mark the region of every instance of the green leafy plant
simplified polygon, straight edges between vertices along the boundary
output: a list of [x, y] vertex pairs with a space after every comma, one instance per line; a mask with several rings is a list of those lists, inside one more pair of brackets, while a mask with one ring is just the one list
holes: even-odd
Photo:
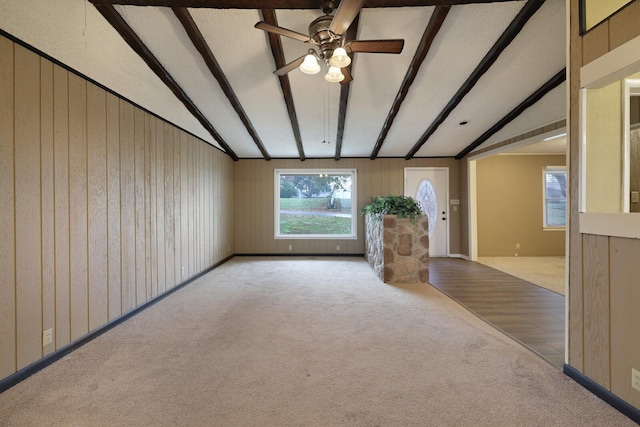
[[423, 214], [420, 206], [417, 200], [408, 196], [396, 196], [391, 195], [387, 196], [380, 196], [376, 198], [368, 205], [364, 207], [360, 212], [364, 215], [368, 214], [375, 215], [396, 215], [401, 218], [410, 218], [412, 222], [415, 221], [416, 217]]

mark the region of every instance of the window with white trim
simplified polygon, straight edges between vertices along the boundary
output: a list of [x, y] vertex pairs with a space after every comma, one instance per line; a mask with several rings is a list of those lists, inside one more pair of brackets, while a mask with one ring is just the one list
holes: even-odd
[[548, 166], [543, 169], [543, 229], [565, 229], [566, 225], [566, 197], [567, 193], [566, 184], [566, 168], [562, 167], [558, 167]]
[[357, 239], [356, 169], [275, 169], [275, 205], [275, 215], [274, 234], [275, 238], [300, 239]]

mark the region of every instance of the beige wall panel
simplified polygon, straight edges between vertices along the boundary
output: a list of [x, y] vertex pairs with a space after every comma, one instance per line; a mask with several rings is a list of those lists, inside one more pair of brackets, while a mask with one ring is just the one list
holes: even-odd
[[[548, 166], [563, 166], [567, 163], [564, 155], [531, 156], [527, 155], [498, 155], [482, 159], [477, 161], [477, 216], [478, 256], [513, 256], [514, 252], [521, 256], [561, 256], [565, 254], [565, 231], [543, 231], [543, 167]], [[520, 244], [520, 249], [516, 249], [516, 244]]]
[[195, 209], [197, 197], [195, 182], [195, 146], [190, 135], [183, 135], [186, 147], [187, 158], [186, 165], [187, 185], [186, 189], [187, 201], [187, 207], [186, 228], [188, 236], [187, 243], [188, 254], [185, 267], [186, 275], [182, 280], [185, 280], [193, 275], [196, 269], [195, 261], [197, 257], [195, 249], [195, 230], [196, 220]]
[[89, 317], [89, 330], [93, 330], [107, 322], [109, 318], [108, 275], [108, 227], [107, 172], [107, 134], [106, 91], [90, 83], [87, 87], [87, 145], [88, 181], [88, 235]]
[[211, 242], [212, 238], [210, 226], [210, 217], [211, 208], [209, 204], [212, 196], [211, 186], [213, 177], [206, 171], [211, 171], [210, 158], [211, 151], [202, 143], [198, 141], [201, 153], [201, 194], [202, 199], [200, 211], [202, 215], [201, 223], [202, 241], [202, 263], [201, 268], [204, 268], [212, 263], [213, 259], [211, 247]]
[[165, 244], [164, 249], [164, 261], [165, 273], [164, 288], [169, 289], [173, 287], [175, 283], [175, 217], [174, 194], [174, 160], [173, 131], [168, 123], [163, 123], [164, 166], [164, 210], [163, 214], [164, 218], [164, 227], [161, 229]]
[[587, 33], [583, 38], [583, 55], [584, 65], [598, 58], [609, 51], [609, 24], [607, 20]]
[[88, 332], [88, 234], [87, 143], [87, 85], [86, 81], [74, 74], [69, 73], [69, 186], [70, 208], [70, 264], [71, 294], [70, 298], [71, 318], [71, 341], [75, 340]]
[[106, 101], [106, 110], [107, 190], [107, 227], [108, 233], [107, 237], [108, 243], [108, 294], [109, 320], [112, 320], [122, 314], [121, 243], [121, 216], [120, 169], [120, 100], [111, 94], [107, 94]]
[[145, 152], [147, 154], [145, 161], [148, 177], [148, 186], [146, 194], [145, 193], [148, 207], [147, 224], [147, 231], [148, 247], [147, 251], [148, 267], [148, 272], [147, 276], [149, 285], [148, 297], [154, 297], [159, 294], [158, 283], [158, 255], [157, 232], [157, 202], [158, 198], [157, 181], [157, 163], [158, 119], [152, 116], [148, 115], [149, 122], [148, 148]]
[[[226, 233], [221, 232], [217, 227], [217, 210], [226, 204], [225, 194], [220, 191], [219, 182], [225, 180], [226, 172], [226, 168], [221, 167], [224, 165], [218, 163], [216, 150], [208, 150], [209, 154], [209, 170], [212, 171], [210, 179], [211, 185], [211, 190], [209, 199], [210, 229], [211, 240], [210, 244], [212, 252], [211, 253], [213, 260], [225, 258], [226, 252], [226, 248], [228, 243]], [[221, 250], [224, 245], [225, 250]]]
[[204, 264], [204, 239], [203, 220], [204, 216], [203, 207], [203, 192], [204, 184], [202, 174], [202, 163], [203, 159], [202, 150], [203, 146], [199, 141], [194, 138], [189, 138], [194, 140], [194, 155], [195, 177], [194, 181], [195, 187], [195, 203], [196, 207], [195, 214], [194, 238], [196, 251], [195, 252], [196, 257], [195, 262], [195, 271], [200, 271]]
[[[215, 219], [221, 230], [231, 228], [234, 203], [222, 199], [220, 205], [228, 205], [216, 219], [210, 209], [220, 198], [233, 196], [233, 161], [215, 149], [180, 130], [155, 118], [76, 75], [5, 39], [0, 37], [0, 191], [4, 196], [0, 211], [0, 273], [4, 279], [0, 282], [0, 380], [86, 334], [163, 291], [167, 284], [166, 275], [171, 275], [171, 286], [186, 279], [176, 275], [175, 263], [189, 265], [191, 276], [221, 259], [211, 255], [222, 244], [231, 244], [230, 233], [223, 243], [219, 235], [205, 235]], [[42, 348], [42, 331], [53, 327], [55, 344]], [[167, 251], [169, 236], [175, 244], [175, 234], [186, 249], [175, 257], [175, 246]], [[140, 301], [136, 301], [136, 261], [142, 275]], [[183, 236], [180, 228], [183, 223], [191, 227]], [[169, 216], [173, 218], [168, 230], [164, 219]], [[166, 266], [166, 252], [170, 252], [171, 264]], [[193, 193], [188, 199], [187, 184]]]
[[640, 35], [640, 25], [637, 24], [640, 20], [640, 2], [635, 1], [610, 18], [609, 23], [609, 38], [610, 50], [612, 50], [632, 39]]
[[125, 101], [120, 100], [120, 180], [121, 234], [120, 238], [121, 248], [121, 278], [122, 312], [126, 313], [136, 306], [136, 272], [135, 205], [135, 184], [134, 180], [135, 170], [134, 121], [134, 107]]
[[191, 274], [189, 262], [190, 252], [190, 235], [189, 231], [190, 209], [189, 200], [190, 196], [189, 191], [189, 184], [190, 180], [189, 171], [189, 163], [190, 159], [187, 135], [178, 130], [178, 136], [180, 155], [180, 234], [181, 259], [180, 268], [180, 275], [178, 283], [180, 283], [187, 279]]
[[165, 160], [164, 155], [165, 151], [164, 136], [164, 123], [160, 120], [156, 118], [155, 123], [156, 132], [154, 140], [155, 168], [156, 173], [155, 182], [155, 210], [156, 218], [155, 222], [156, 226], [155, 234], [156, 238], [156, 262], [152, 265], [152, 269], [156, 269], [158, 294], [162, 294], [166, 288], [165, 280], [166, 274], [165, 243], [165, 224], [164, 220], [165, 204], [165, 173], [164, 164]]
[[69, 122], [68, 87], [68, 71], [58, 66], [54, 66], [54, 184], [55, 232], [55, 289], [56, 312], [54, 340], [56, 348], [60, 348], [71, 341], [70, 298], [70, 260], [69, 235], [70, 231], [69, 214], [69, 133], [68, 126]]
[[609, 355], [609, 258], [608, 237], [603, 236], [583, 235], [584, 291], [584, 311], [589, 314], [584, 318], [584, 374], [593, 379], [606, 388], [610, 388]]
[[569, 170], [568, 183], [569, 193], [568, 206], [570, 214], [568, 219], [570, 232], [569, 239], [568, 267], [569, 285], [567, 302], [568, 306], [568, 361], [571, 366], [580, 371], [584, 371], [583, 313], [582, 268], [582, 236], [579, 231], [578, 210], [578, 202], [579, 188], [578, 184], [579, 170], [579, 101], [578, 96], [580, 84], [580, 68], [582, 64], [582, 39], [579, 35], [579, 21], [578, 0], [572, 0], [570, 4], [571, 9], [570, 18], [570, 27], [569, 88], [570, 92], [568, 133], [569, 149]]
[[182, 229], [181, 214], [182, 208], [181, 191], [182, 181], [181, 170], [182, 166], [181, 155], [182, 150], [181, 147], [180, 134], [178, 129], [172, 128], [173, 138], [173, 158], [174, 194], [173, 198], [174, 220], [174, 242], [175, 246], [174, 259], [174, 278], [172, 287], [182, 282], [182, 278], [181, 268], [183, 264], [182, 255]]
[[0, 205], [0, 270], [0, 326], [0, 379], [14, 373], [16, 367], [15, 351], [16, 347], [15, 306], [15, 221], [14, 210], [15, 206], [14, 193], [14, 50], [14, 43], [0, 36], [0, 193], [4, 199]]
[[640, 289], [637, 278], [637, 267], [640, 263], [640, 240], [615, 238], [611, 238], [610, 245], [611, 289], [611, 392], [640, 409], [640, 393], [631, 387], [631, 369], [633, 368], [640, 372], [640, 334], [638, 334], [638, 325], [640, 325], [640, 311], [636, 308], [640, 298]]
[[16, 270], [16, 305], [17, 365], [19, 369], [28, 365], [42, 356], [41, 267], [41, 219], [40, 202], [41, 192], [40, 169], [32, 166], [40, 164], [40, 65], [38, 55], [16, 45], [15, 52], [15, 81], [15, 108], [14, 125], [15, 139], [14, 154], [15, 176]]
[[[40, 62], [41, 90], [40, 102], [41, 108], [41, 187], [42, 233], [42, 330], [55, 329], [55, 255], [54, 214], [54, 165], [53, 144], [54, 136], [53, 81], [53, 64], [48, 60], [41, 58]], [[43, 348], [43, 353], [47, 354], [55, 350], [54, 341]]]
[[[302, 162], [289, 159], [266, 162], [258, 160], [242, 160], [234, 164], [235, 175], [234, 182], [235, 202], [234, 211], [234, 236], [235, 253], [244, 254], [257, 253], [261, 254], [278, 253], [289, 253], [288, 246], [293, 245], [292, 253], [336, 253], [336, 244], [341, 246], [340, 253], [351, 254], [360, 254], [364, 253], [363, 218], [358, 212], [375, 197], [382, 195], [404, 193], [404, 167], [415, 167], [444, 166], [449, 167], [450, 177], [449, 193], [451, 198], [460, 198], [458, 179], [460, 162], [453, 159], [415, 159], [408, 162], [401, 159], [379, 159], [372, 161], [368, 159], [345, 159], [337, 162], [332, 159], [315, 159]], [[315, 240], [283, 239], [274, 239], [274, 169], [287, 169], [342, 168], [357, 168], [358, 228], [358, 239], [354, 240], [331, 239]], [[450, 222], [450, 226], [457, 229], [453, 234], [459, 236], [459, 222]], [[459, 242], [451, 241], [451, 250], [459, 250]]]
[[136, 108], [134, 110], [134, 173], [135, 239], [136, 304], [136, 306], [140, 305], [147, 300], [146, 295], [145, 256], [145, 236], [146, 232], [145, 213], [145, 179], [144, 158], [145, 154], [144, 149], [144, 130], [145, 132], [144, 120], [145, 112]]
[[154, 293], [153, 292], [154, 281], [151, 272], [151, 204], [150, 200], [151, 190], [151, 169], [149, 164], [150, 160], [151, 150], [150, 140], [151, 136], [150, 117], [149, 113], [143, 112], [144, 125], [143, 138], [143, 194], [144, 198], [143, 202], [144, 210], [144, 262], [144, 277], [145, 301], [149, 301]]

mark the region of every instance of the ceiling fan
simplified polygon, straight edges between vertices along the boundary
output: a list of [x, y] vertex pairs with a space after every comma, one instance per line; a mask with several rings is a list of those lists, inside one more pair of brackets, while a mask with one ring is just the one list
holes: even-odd
[[317, 50], [311, 47], [306, 54], [278, 69], [273, 73], [283, 76], [297, 67], [303, 72], [309, 74], [317, 74], [321, 69], [318, 60], [324, 61], [330, 67], [324, 78], [330, 82], [340, 82], [344, 84], [353, 80], [348, 68], [351, 62], [351, 55], [357, 52], [398, 54], [402, 52], [404, 39], [374, 40], [345, 40], [345, 33], [362, 8], [365, 0], [342, 0], [334, 16], [330, 14], [335, 8], [336, 0], [322, 0], [320, 7], [324, 15], [312, 21], [309, 27], [309, 35], [304, 34], [261, 21], [255, 24], [256, 28], [275, 34], [285, 36], [306, 43], [310, 43], [318, 46]]

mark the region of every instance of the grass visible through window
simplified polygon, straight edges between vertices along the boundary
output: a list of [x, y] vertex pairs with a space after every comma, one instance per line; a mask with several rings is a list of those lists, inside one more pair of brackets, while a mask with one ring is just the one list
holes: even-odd
[[351, 232], [351, 208], [347, 209], [340, 207], [334, 200], [334, 206], [330, 208], [331, 204], [331, 197], [318, 197], [314, 198], [280, 199], [280, 230], [282, 234], [347, 234]]

